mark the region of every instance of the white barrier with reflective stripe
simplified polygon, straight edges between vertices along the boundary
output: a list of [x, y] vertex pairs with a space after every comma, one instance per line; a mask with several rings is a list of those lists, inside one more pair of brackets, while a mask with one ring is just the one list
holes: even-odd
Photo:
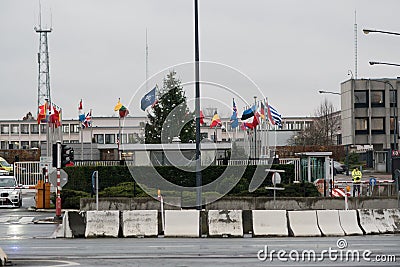
[[339, 214], [338, 210], [318, 210], [317, 213], [318, 225], [321, 231], [324, 236], [344, 236], [345, 234], [340, 224], [339, 215]]
[[208, 210], [208, 220], [209, 236], [243, 236], [243, 227], [242, 214], [242, 210]]
[[321, 236], [321, 233], [319, 227], [318, 227], [316, 211], [288, 211], [288, 215], [290, 228], [294, 236]]
[[287, 217], [286, 210], [252, 210], [253, 228], [253, 232], [254, 236], [288, 236]]

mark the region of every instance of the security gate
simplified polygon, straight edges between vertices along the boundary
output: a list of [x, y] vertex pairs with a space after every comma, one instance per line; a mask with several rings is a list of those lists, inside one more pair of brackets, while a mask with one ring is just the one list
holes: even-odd
[[42, 178], [42, 171], [40, 167], [40, 163], [39, 161], [36, 161], [32, 162], [15, 162], [14, 165], [14, 175], [16, 179], [18, 184], [21, 184], [25, 186], [31, 186], [36, 185], [41, 178]]

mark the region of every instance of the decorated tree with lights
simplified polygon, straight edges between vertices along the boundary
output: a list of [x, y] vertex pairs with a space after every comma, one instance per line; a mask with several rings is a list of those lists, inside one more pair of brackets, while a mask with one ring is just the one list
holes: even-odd
[[157, 98], [158, 100], [149, 112], [148, 117], [149, 120], [145, 127], [145, 143], [150, 144], [171, 143], [174, 137], [179, 137], [182, 143], [195, 142], [195, 118], [194, 113], [190, 111], [187, 105], [185, 93], [180, 80], [176, 78], [176, 72], [171, 70], [163, 81], [163, 86], [157, 93]]

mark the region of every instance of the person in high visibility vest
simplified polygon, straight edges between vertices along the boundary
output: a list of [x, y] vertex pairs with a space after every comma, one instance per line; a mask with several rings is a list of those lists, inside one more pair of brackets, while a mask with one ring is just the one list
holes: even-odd
[[360, 187], [362, 175], [362, 172], [357, 168], [356, 168], [352, 171], [353, 189], [353, 197], [355, 197], [357, 191], [357, 196], [359, 196], [360, 192]]

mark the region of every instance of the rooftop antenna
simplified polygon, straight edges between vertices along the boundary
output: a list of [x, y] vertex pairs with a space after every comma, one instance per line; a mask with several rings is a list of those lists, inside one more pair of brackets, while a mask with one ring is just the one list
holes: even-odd
[[354, 41], [355, 46], [354, 50], [355, 56], [355, 79], [357, 79], [358, 75], [358, 54], [357, 37], [358, 36], [357, 29], [357, 18], [356, 9], [354, 13], [355, 18], [354, 29]]

